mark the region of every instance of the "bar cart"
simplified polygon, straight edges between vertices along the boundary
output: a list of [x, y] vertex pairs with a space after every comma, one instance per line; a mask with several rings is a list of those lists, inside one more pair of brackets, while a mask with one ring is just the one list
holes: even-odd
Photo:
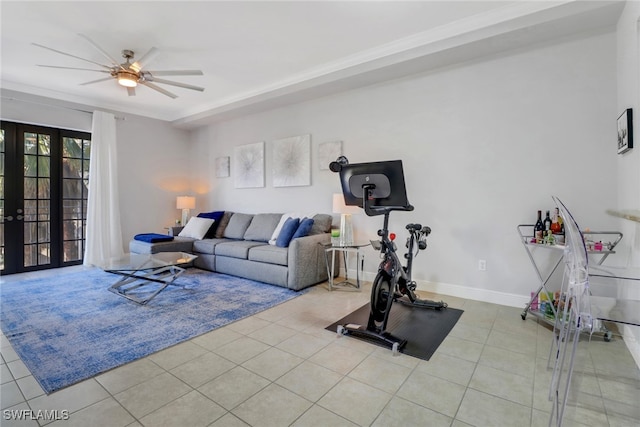
[[[557, 314], [556, 308], [549, 300], [552, 315], [538, 309], [534, 303], [542, 291], [546, 295], [554, 295], [548, 288], [549, 281], [564, 259], [565, 245], [555, 244], [551, 245], [542, 243], [536, 243], [533, 237], [534, 224], [519, 224], [517, 228], [517, 232], [539, 280], [540, 285], [525, 307], [521, 315], [524, 321], [529, 313], [553, 325]], [[621, 232], [613, 231], [582, 231], [586, 241], [587, 255], [593, 257], [596, 265], [602, 265], [609, 255], [616, 253], [615, 248], [624, 236]], [[544, 269], [533, 254], [538, 250], [545, 251], [550, 251], [550, 258], [549, 267]], [[605, 341], [611, 341], [612, 333], [600, 325]]]

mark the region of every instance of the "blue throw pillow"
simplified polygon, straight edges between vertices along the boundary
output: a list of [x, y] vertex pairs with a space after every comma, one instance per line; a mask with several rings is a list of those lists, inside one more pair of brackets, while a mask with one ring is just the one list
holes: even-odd
[[298, 238], [307, 236], [309, 233], [314, 224], [314, 220], [309, 218], [305, 218], [300, 221], [300, 224], [297, 229], [292, 238], [292, 240]]
[[281, 247], [288, 247], [290, 242], [292, 239], [294, 234], [297, 230], [299, 226], [300, 220], [297, 218], [288, 218], [285, 222], [277, 238], [276, 242], [276, 246]]
[[206, 212], [200, 213], [196, 216], [203, 218], [212, 219], [215, 221], [205, 235], [204, 238], [213, 238], [221, 219], [224, 215], [224, 211], [215, 211], [213, 212]]

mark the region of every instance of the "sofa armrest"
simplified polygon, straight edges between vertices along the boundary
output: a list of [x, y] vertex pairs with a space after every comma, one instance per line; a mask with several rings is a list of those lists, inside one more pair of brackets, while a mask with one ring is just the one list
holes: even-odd
[[324, 250], [324, 245], [331, 243], [331, 237], [330, 233], [324, 233], [293, 239], [289, 245], [288, 262], [289, 269], [288, 282], [288, 288], [296, 290], [327, 280], [328, 276], [326, 266], [326, 262]]

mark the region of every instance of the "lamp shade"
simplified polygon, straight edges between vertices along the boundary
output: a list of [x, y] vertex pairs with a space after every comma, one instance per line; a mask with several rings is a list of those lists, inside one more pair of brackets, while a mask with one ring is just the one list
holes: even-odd
[[347, 206], [345, 203], [343, 194], [335, 193], [333, 196], [333, 213], [346, 214], [356, 214], [360, 212], [360, 208], [357, 206]]
[[179, 209], [195, 209], [195, 197], [189, 196], [179, 196], [177, 197], [176, 208]]

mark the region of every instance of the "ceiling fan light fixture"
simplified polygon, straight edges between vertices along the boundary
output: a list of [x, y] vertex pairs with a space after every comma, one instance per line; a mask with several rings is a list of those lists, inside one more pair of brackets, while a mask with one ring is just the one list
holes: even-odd
[[122, 70], [117, 73], [118, 82], [121, 86], [133, 88], [137, 86], [138, 82], [138, 77], [136, 74], [126, 71]]

